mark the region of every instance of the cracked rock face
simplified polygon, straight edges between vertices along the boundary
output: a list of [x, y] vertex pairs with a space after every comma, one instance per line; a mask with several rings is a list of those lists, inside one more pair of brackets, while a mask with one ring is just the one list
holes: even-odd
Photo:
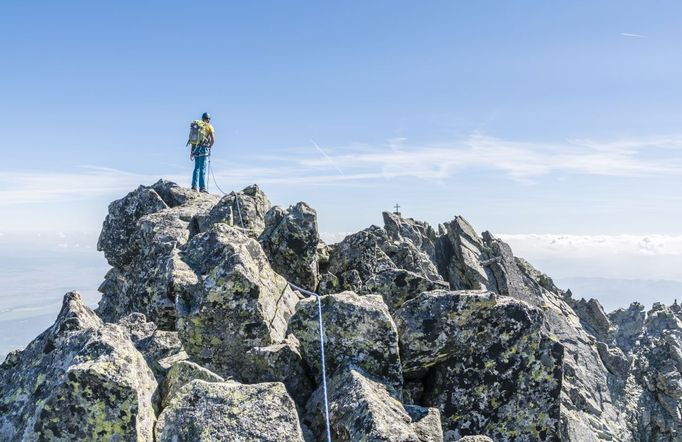
[[[543, 311], [542, 329], [546, 335], [559, 342], [564, 348], [563, 373], [561, 381], [560, 436], [562, 440], [588, 440], [592, 438], [602, 438], [608, 440], [632, 440], [633, 434], [628, 425], [628, 417], [623, 411], [626, 407], [624, 398], [625, 380], [613, 375], [605, 366], [597, 346], [598, 338], [592, 334], [595, 330], [590, 324], [590, 316], [595, 310], [579, 316], [573, 308], [569, 293], [558, 289], [550, 278], [535, 269], [526, 261], [513, 256], [509, 246], [488, 232], [478, 237], [472, 226], [457, 216], [452, 222], [446, 225], [438, 243], [438, 267], [454, 289], [484, 289], [525, 302]], [[609, 325], [601, 330], [609, 336], [613, 331]]]
[[190, 238], [190, 223], [193, 217], [210, 209], [218, 200], [216, 196], [193, 192], [166, 181], [160, 181], [150, 187], [141, 186], [125, 197], [110, 204], [98, 243], [98, 249], [103, 251], [108, 261], [113, 267], [107, 274], [99, 289], [103, 296], [96, 312], [107, 321], [114, 322], [131, 313], [140, 312], [164, 330], [174, 330], [176, 318], [175, 307], [175, 296], [180, 286], [186, 285], [187, 268], [179, 257], [179, 250]]
[[[443, 440], [438, 409], [413, 406], [405, 407], [385, 385], [366, 376], [359, 370], [351, 366], [334, 374], [329, 383], [330, 423], [331, 437], [333, 441], [346, 442], [365, 440], [377, 441], [416, 442], [439, 442]], [[321, 436], [325, 434], [324, 408], [322, 400], [322, 391], [318, 389], [311, 398], [307, 406], [306, 420], [313, 431]], [[326, 440], [323, 436], [316, 440]]]
[[[397, 329], [381, 297], [374, 295], [361, 296], [351, 292], [343, 293], [321, 297], [325, 339], [326, 370], [330, 376], [350, 365], [355, 365], [374, 377], [380, 379], [400, 394], [402, 387], [402, 370], [399, 353]], [[300, 302], [296, 312], [289, 322], [289, 333], [297, 337], [301, 344], [302, 355], [306, 363], [313, 371], [317, 384], [321, 383], [320, 345], [319, 340], [318, 309], [317, 298], [311, 297]]]
[[126, 328], [115, 324], [106, 324], [84, 305], [78, 293], [70, 292], [65, 295], [63, 305], [56, 322], [22, 351], [10, 354], [0, 368], [0, 439], [14, 441], [47, 440], [91, 440], [95, 438], [108, 440], [152, 441], [155, 416], [153, 395], [157, 385], [153, 374], [141, 354], [135, 347]]
[[169, 405], [181, 388], [193, 380], [197, 379], [209, 382], [225, 382], [224, 378], [192, 362], [184, 360], [176, 363], [170, 368], [162, 386], [162, 407], [165, 408]]
[[248, 383], [271, 382], [283, 382], [289, 394], [296, 403], [302, 409], [315, 386], [300, 352], [300, 344], [294, 335], [289, 335], [283, 343], [262, 347], [254, 347], [244, 355], [243, 367], [240, 374], [241, 381]]
[[321, 294], [333, 440], [438, 441], [442, 440], [663, 442], [682, 440], [682, 306], [656, 304], [647, 312], [640, 303], [607, 314], [597, 300], [575, 299], [488, 231], [480, 234], [460, 215], [434, 229], [427, 223], [385, 211], [383, 227], [371, 226], [328, 246], [319, 237], [316, 211], [302, 202], [286, 208], [272, 205], [257, 185], [221, 197], [197, 193], [162, 179], [151, 186], [142, 186], [111, 204], [97, 245], [112, 266], [101, 286], [102, 298], [95, 313], [83, 305], [77, 293], [68, 293], [56, 322], [22, 351], [11, 352], [0, 367], [0, 441], [49, 440], [187, 441], [206, 440], [325, 440], [317, 299], [291, 290], [286, 280]]
[[185, 349], [193, 360], [223, 376], [239, 376], [244, 354], [253, 347], [263, 347], [284, 341], [288, 320], [295, 308], [298, 298], [290, 289], [285, 279], [273, 271], [259, 243], [238, 230], [225, 224], [217, 223], [207, 232], [194, 236], [186, 248], [184, 259], [198, 276], [198, 286], [180, 296], [178, 328]]
[[436, 261], [436, 251], [437, 235], [433, 228], [427, 223], [409, 218], [404, 218], [394, 213], [388, 212], [383, 212], [384, 228], [391, 239], [395, 241], [409, 241], [428, 256], [434, 264]]
[[156, 440], [160, 442], [199, 441], [206, 442], [220, 440], [253, 440], [275, 442], [283, 441], [292, 442], [304, 442], [303, 436], [294, 404], [281, 383], [263, 383], [252, 385], [245, 385], [234, 382], [208, 382], [200, 380], [194, 380], [184, 386], [174, 395], [169, 404], [159, 416], [155, 430]]
[[541, 333], [542, 316], [540, 311], [522, 302], [488, 292], [459, 292], [438, 291], [426, 292], [405, 304], [395, 313], [401, 340], [401, 355], [406, 378], [421, 381], [423, 391], [417, 399], [419, 403], [439, 407], [446, 436], [456, 439], [466, 435], [488, 434], [496, 440], [557, 440], [559, 431], [563, 349], [561, 345]]
[[141, 186], [123, 198], [113, 202], [109, 206], [109, 213], [105, 219], [97, 247], [99, 251], [103, 251], [108, 262], [113, 266], [124, 267], [138, 251], [135, 243], [130, 240], [135, 231], [136, 221], [145, 215], [158, 212], [169, 207], [154, 190], [148, 187]]
[[265, 227], [265, 215], [272, 205], [267, 197], [257, 185], [253, 185], [245, 188], [239, 192], [232, 192], [226, 195], [206, 213], [200, 213], [195, 216], [194, 220], [194, 228], [199, 232], [206, 232], [216, 223], [226, 224], [238, 227], [246, 229], [247, 233], [250, 237], [257, 238], [263, 231]]
[[682, 359], [682, 322], [671, 308], [656, 303], [647, 314], [643, 333], [638, 337], [639, 345], [632, 351], [633, 361], [632, 376], [628, 380], [631, 387], [633, 383], [638, 387], [632, 388], [628, 397], [630, 410], [635, 420], [634, 426], [641, 441], [682, 440]]
[[618, 346], [626, 352], [631, 350], [638, 345], [638, 339], [643, 330], [646, 315], [644, 306], [639, 303], [633, 303], [626, 309], [618, 309], [608, 315], [609, 319], [615, 328], [614, 338]]
[[344, 290], [349, 290], [361, 294], [380, 294], [392, 311], [399, 308], [402, 303], [424, 291], [448, 287], [447, 283], [440, 276], [436, 267], [427, 254], [419, 249], [411, 240], [398, 235], [394, 232], [389, 237], [389, 231], [373, 226], [346, 237], [343, 241], [332, 248], [326, 274], [321, 277], [320, 290], [322, 294], [333, 293]]
[[274, 270], [283, 276], [289, 281], [305, 289], [312, 291], [316, 290], [319, 282], [319, 261], [318, 250], [320, 243], [316, 212], [305, 203], [301, 202], [285, 210], [278, 206], [272, 208], [265, 214], [265, 230], [258, 239], [267, 255]]

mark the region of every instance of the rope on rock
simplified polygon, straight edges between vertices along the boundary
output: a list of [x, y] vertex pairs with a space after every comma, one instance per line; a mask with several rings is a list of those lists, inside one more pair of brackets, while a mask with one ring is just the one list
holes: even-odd
[[290, 282], [287, 282], [293, 289], [309, 296], [315, 296], [317, 299], [319, 328], [322, 375], [323, 390], [324, 396], [325, 417], [327, 441], [331, 442], [330, 426], [327, 388], [325, 363], [324, 342], [324, 336], [321, 303], [321, 298], [319, 294], [304, 289]]
[[240, 224], [242, 228], [243, 229], [244, 229], [244, 225], [243, 221], [240, 207], [239, 198], [238, 194], [235, 193], [235, 199], [237, 207], [237, 209], [239, 217]]
[[[322, 379], [324, 399], [324, 406], [326, 430], [327, 442], [331, 442], [330, 421], [329, 416], [328, 393], [326, 377], [326, 368], [324, 348], [324, 334], [322, 314], [321, 299], [320, 294], [306, 290], [288, 281], [287, 282], [291, 288], [309, 296], [315, 296], [317, 300], [320, 343], [320, 354], [322, 373]], [[247, 230], [244, 226], [239, 200], [239, 196], [235, 193], [235, 198], [240, 225], [243, 231]]]

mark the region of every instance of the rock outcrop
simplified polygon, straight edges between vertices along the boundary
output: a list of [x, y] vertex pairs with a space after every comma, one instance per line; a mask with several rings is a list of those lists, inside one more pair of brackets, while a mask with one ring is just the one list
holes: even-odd
[[194, 236], [186, 248], [184, 259], [197, 275], [197, 284], [193, 289], [179, 294], [178, 311], [178, 329], [186, 350], [192, 359], [224, 376], [240, 376], [244, 353], [254, 347], [261, 347], [282, 342], [285, 337], [288, 319], [293, 313], [298, 298], [289, 287], [285, 279], [273, 271], [259, 243], [234, 227], [218, 223], [208, 231]]
[[[344, 292], [339, 294], [323, 296], [321, 301], [325, 338], [326, 369], [330, 375], [354, 365], [370, 375], [381, 380], [399, 393], [402, 389], [402, 369], [399, 353], [397, 329], [381, 297], [374, 295], [360, 296], [352, 292]], [[309, 298], [300, 302], [296, 312], [289, 322], [289, 333], [295, 336], [301, 342], [302, 354], [307, 366], [311, 368], [319, 386], [321, 375], [320, 347], [318, 321], [318, 307], [316, 299]]]
[[181, 442], [231, 440], [248, 440], [270, 442], [303, 442], [304, 438], [293, 402], [287, 394], [283, 384], [279, 383], [263, 383], [252, 385], [247, 385], [231, 382], [208, 382], [200, 380], [194, 380], [184, 386], [174, 395], [169, 404], [161, 413], [156, 424], [155, 434], [157, 442]]
[[309, 369], [302, 357], [300, 349], [300, 344], [294, 335], [289, 335], [283, 343], [260, 347], [255, 347], [244, 353], [243, 366], [241, 373], [241, 381], [248, 383], [271, 382], [282, 382], [292, 398], [300, 408], [304, 407], [306, 402], [313, 390], [314, 383], [309, 373]]
[[320, 293], [331, 435], [334, 441], [584, 441], [649, 442], [682, 441], [682, 306], [656, 304], [647, 312], [641, 303], [607, 314], [597, 300], [575, 299], [488, 231], [480, 234], [460, 215], [434, 229], [428, 223], [383, 212], [384, 227], [371, 226], [328, 246], [319, 237], [316, 211], [302, 201], [287, 208], [273, 206], [256, 184], [221, 197], [201, 194], [162, 180], [150, 186], [142, 186], [111, 204], [97, 245], [112, 267], [101, 286], [102, 298], [95, 312], [84, 306], [77, 293], [68, 293], [55, 323], [22, 350], [10, 353], [0, 367], [0, 441], [56, 440], [184, 441], [207, 440], [326, 441], [326, 428], [317, 297], [294, 291], [289, 283]]
[[[331, 378], [328, 389], [330, 408], [330, 433], [333, 441], [345, 442], [367, 440], [376, 441], [417, 442], [441, 442], [443, 438], [438, 411], [409, 405], [407, 410], [385, 384], [369, 378], [353, 367], [349, 366]], [[306, 419], [314, 433], [325, 435], [324, 407], [322, 399], [323, 391], [319, 388], [310, 399]]]
[[239, 192], [232, 192], [226, 195], [207, 212], [198, 213], [194, 218], [193, 228], [200, 232], [208, 231], [214, 224], [219, 223], [237, 226], [245, 229], [249, 236], [256, 238], [262, 233], [265, 227], [265, 216], [272, 205], [267, 197], [257, 185], [253, 185], [245, 188]]
[[162, 385], [162, 407], [166, 408], [175, 397], [177, 393], [183, 386], [196, 379], [208, 382], [224, 382], [225, 379], [209, 370], [204, 368], [197, 364], [186, 360], [176, 362], [170, 369]]
[[632, 425], [642, 441], [682, 440], [682, 345], [682, 322], [670, 307], [656, 303], [647, 314], [643, 332], [639, 337], [639, 345], [630, 353], [633, 360], [631, 376], [627, 380], [626, 388], [629, 410], [633, 419]]
[[83, 304], [79, 294], [72, 291], [66, 295], [56, 322], [21, 352], [11, 353], [0, 367], [0, 439], [16, 441], [45, 440], [126, 440], [153, 441], [153, 427], [155, 420], [155, 406], [153, 398], [157, 385], [153, 374], [142, 355], [135, 347], [126, 328], [116, 324], [106, 324]]
[[392, 311], [399, 308], [402, 303], [423, 291], [449, 287], [447, 283], [441, 278], [435, 265], [430, 258], [408, 239], [392, 237], [383, 229], [373, 226], [360, 232], [350, 235], [331, 249], [327, 272], [322, 278], [320, 293], [335, 293], [345, 290], [353, 291], [360, 294], [380, 294]]
[[559, 440], [560, 405], [563, 359], [563, 347], [541, 331], [542, 319], [541, 311], [521, 301], [487, 292], [455, 291], [426, 292], [404, 304], [395, 314], [401, 340], [401, 355], [406, 379], [411, 381], [413, 402], [440, 408], [444, 433], [452, 440], [467, 435], [488, 434], [496, 440]]
[[316, 212], [305, 203], [301, 202], [285, 210], [277, 206], [272, 208], [265, 214], [265, 229], [260, 237], [260, 241], [272, 265], [273, 269], [296, 285], [308, 290], [316, 290], [319, 282], [319, 250], [321, 241], [319, 237]]
[[172, 183], [160, 181], [150, 187], [141, 186], [123, 198], [111, 203], [99, 239], [98, 246], [112, 266], [100, 288], [102, 296], [97, 312], [105, 321], [115, 321], [133, 312], [140, 312], [163, 329], [173, 330], [176, 324], [175, 299], [177, 291], [186, 284], [187, 268], [179, 256], [179, 251], [190, 238], [192, 220], [197, 216], [210, 210], [219, 200], [216, 196], [192, 192], [188, 189], [183, 189]]

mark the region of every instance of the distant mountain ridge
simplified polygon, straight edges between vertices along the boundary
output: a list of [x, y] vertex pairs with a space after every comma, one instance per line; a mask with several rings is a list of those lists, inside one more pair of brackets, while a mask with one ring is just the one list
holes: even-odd
[[650, 294], [655, 293], [654, 302], [660, 302], [672, 304], [676, 298], [682, 300], [682, 281], [668, 280], [636, 279], [603, 278], [598, 277], [567, 277], [563, 278], [554, 278], [558, 286], [569, 288], [578, 297], [594, 298], [599, 299], [606, 311], [611, 311], [633, 302], [643, 301], [642, 293]]

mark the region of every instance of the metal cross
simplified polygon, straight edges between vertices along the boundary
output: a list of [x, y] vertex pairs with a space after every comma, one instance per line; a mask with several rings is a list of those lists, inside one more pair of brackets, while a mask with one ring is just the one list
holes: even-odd
[[395, 208], [395, 210], [396, 208], [395, 213], [399, 213], [399, 209], [400, 207], [398, 203], [396, 203]]

